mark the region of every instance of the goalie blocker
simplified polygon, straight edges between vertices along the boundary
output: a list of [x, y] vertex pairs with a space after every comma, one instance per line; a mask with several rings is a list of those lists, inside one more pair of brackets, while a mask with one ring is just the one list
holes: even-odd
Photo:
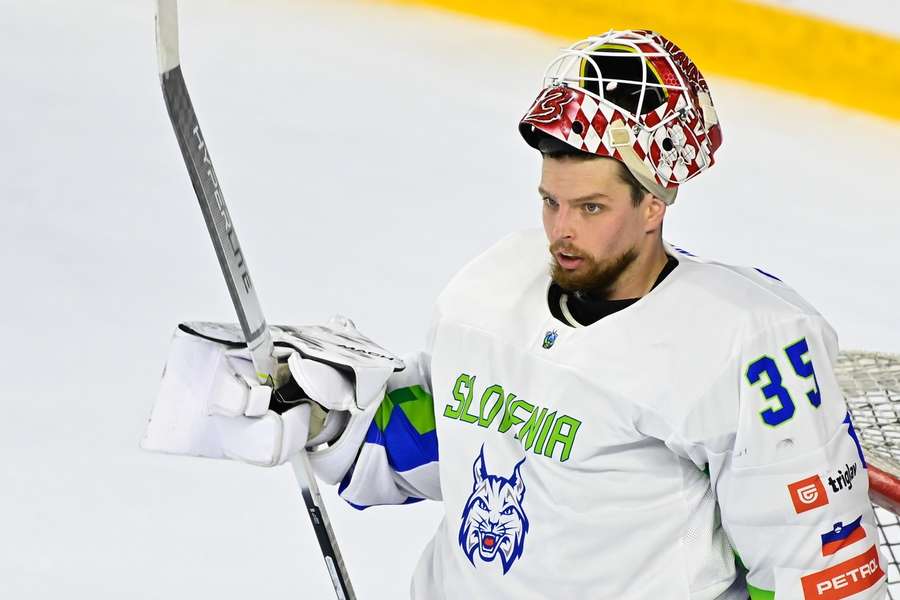
[[385, 394], [386, 383], [391, 374], [404, 368], [403, 362], [360, 333], [349, 319], [335, 317], [325, 326], [271, 326], [277, 362], [275, 389], [259, 384], [242, 333], [236, 325], [197, 322], [180, 324], [173, 335], [158, 396], [141, 445], [142, 449], [172, 454], [236, 460], [265, 467], [282, 464], [302, 448], [310, 449], [309, 458], [318, 476], [329, 483], [337, 483], [352, 465], [373, 416]]

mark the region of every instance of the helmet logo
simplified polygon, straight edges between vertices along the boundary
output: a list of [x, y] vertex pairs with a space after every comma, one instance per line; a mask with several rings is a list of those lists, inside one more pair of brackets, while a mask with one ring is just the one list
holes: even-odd
[[542, 346], [544, 349], [548, 349], [552, 348], [555, 342], [558, 337], [558, 332], [555, 330], [551, 330], [546, 332], [543, 341]]
[[663, 141], [661, 158], [674, 172], [675, 178], [679, 180], [683, 179], [687, 176], [688, 170], [687, 165], [693, 162], [697, 155], [694, 146], [688, 143], [688, 139], [683, 127], [678, 123], [671, 127], [666, 127], [666, 133], [669, 135]]
[[552, 123], [561, 119], [563, 115], [564, 106], [572, 102], [573, 96], [568, 89], [562, 86], [549, 88], [537, 99], [528, 113], [522, 120], [525, 122], [544, 124]]

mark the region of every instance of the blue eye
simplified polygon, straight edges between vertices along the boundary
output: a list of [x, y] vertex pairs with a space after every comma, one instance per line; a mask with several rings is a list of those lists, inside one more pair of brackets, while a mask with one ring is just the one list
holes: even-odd
[[488, 507], [486, 503], [483, 499], [479, 498], [477, 498], [477, 505], [480, 509], [484, 510], [488, 510]]
[[502, 514], [508, 516], [513, 514], [514, 513], [514, 509], [512, 506], [508, 507], [502, 511]]

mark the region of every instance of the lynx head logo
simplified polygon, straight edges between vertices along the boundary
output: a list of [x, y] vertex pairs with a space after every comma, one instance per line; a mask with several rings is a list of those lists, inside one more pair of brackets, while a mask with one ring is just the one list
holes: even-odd
[[569, 89], [563, 86], [559, 86], [546, 89], [537, 99], [527, 114], [523, 119], [523, 122], [546, 124], [552, 123], [561, 119], [564, 111], [564, 106], [573, 101], [574, 97]]
[[484, 459], [483, 446], [473, 466], [474, 486], [463, 510], [458, 542], [472, 564], [476, 554], [483, 562], [493, 562], [499, 555], [504, 575], [523, 553], [525, 536], [529, 528], [529, 522], [522, 505], [526, 490], [519, 470], [525, 459], [516, 464], [509, 478], [489, 474]]

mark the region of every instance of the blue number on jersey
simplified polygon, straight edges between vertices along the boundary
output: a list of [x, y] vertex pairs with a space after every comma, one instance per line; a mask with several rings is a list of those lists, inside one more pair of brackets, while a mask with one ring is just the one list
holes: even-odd
[[813, 407], [818, 407], [821, 403], [821, 398], [815, 372], [811, 360], [804, 363], [803, 356], [809, 352], [807, 340], [803, 338], [793, 344], [785, 348], [785, 352], [796, 374], [801, 377], [807, 378], [812, 377], [814, 386], [813, 390], [807, 392], [807, 396]]
[[[763, 356], [750, 364], [746, 373], [746, 377], [751, 386], [760, 382], [761, 376], [765, 374], [769, 382], [762, 386], [762, 392], [766, 400], [777, 399], [777, 406], [768, 407], [760, 412], [763, 422], [770, 426], [777, 426], [791, 419], [795, 411], [795, 404], [788, 390], [782, 385], [783, 379], [777, 364], [774, 359], [769, 356]], [[818, 407], [821, 403], [821, 397], [813, 365], [811, 360], [804, 361], [804, 356], [809, 352], [808, 343], [804, 337], [800, 340], [786, 347], [784, 351], [796, 375], [807, 379], [812, 377], [814, 388], [806, 394], [811, 406]]]
[[788, 390], [782, 386], [782, 377], [775, 361], [770, 356], [763, 356], [749, 365], [746, 374], [747, 379], [751, 385], [757, 384], [760, 380], [762, 374], [766, 375], [769, 382], [761, 388], [766, 400], [777, 398], [778, 408], [767, 408], [760, 412], [763, 421], [770, 426], [777, 426], [791, 419], [795, 411], [795, 406]]

